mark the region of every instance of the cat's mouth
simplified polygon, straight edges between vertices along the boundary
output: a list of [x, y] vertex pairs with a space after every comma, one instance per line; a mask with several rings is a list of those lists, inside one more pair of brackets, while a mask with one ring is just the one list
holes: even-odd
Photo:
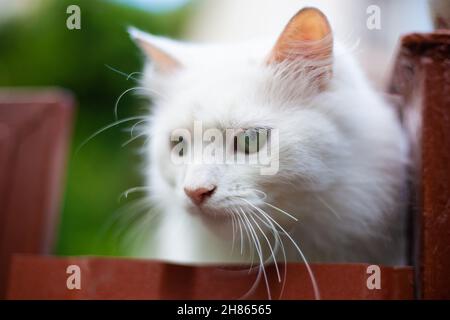
[[209, 220], [213, 220], [218, 223], [228, 221], [233, 217], [238, 215], [245, 214], [250, 211], [254, 212], [258, 212], [259, 208], [265, 203], [260, 198], [250, 199], [240, 196], [230, 196], [220, 200], [212, 199], [199, 205], [189, 202], [187, 206], [187, 211], [192, 214]]
[[187, 207], [187, 211], [192, 215], [207, 219], [214, 219], [217, 223], [227, 221], [231, 214], [232, 210], [231, 206], [225, 206], [221, 205], [217, 206], [208, 204], [204, 204], [200, 206], [189, 204]]

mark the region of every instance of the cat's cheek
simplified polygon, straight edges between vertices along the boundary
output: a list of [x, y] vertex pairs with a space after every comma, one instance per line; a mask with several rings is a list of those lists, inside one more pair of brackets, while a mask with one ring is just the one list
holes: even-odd
[[169, 161], [164, 161], [165, 156], [163, 156], [158, 159], [157, 160], [157, 168], [163, 179], [170, 187], [170, 188], [175, 189], [177, 184], [177, 180], [178, 172], [181, 171], [177, 166], [173, 164]]

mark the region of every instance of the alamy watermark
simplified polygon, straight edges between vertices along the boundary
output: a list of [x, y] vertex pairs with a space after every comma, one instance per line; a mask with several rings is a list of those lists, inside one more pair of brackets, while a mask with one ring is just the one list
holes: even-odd
[[66, 268], [66, 272], [69, 276], [67, 278], [66, 282], [66, 286], [68, 290], [81, 290], [81, 268], [77, 265], [70, 265]]
[[366, 21], [366, 25], [369, 30], [380, 30], [381, 28], [381, 10], [379, 6], [375, 5], [371, 5], [367, 7], [366, 12], [368, 16]]
[[80, 30], [81, 28], [81, 10], [79, 6], [77, 5], [69, 5], [66, 10], [66, 13], [70, 15], [66, 18], [66, 27], [70, 30]]
[[279, 130], [267, 127], [241, 128], [237, 129], [233, 128], [224, 129], [212, 128], [204, 129], [202, 121], [194, 121], [193, 130], [182, 128], [176, 129], [172, 131], [170, 136], [171, 148], [171, 162], [177, 165], [199, 164], [246, 165], [256, 167], [260, 170], [260, 175], [274, 175], [278, 172], [279, 166]]
[[366, 281], [366, 285], [369, 290], [380, 290], [381, 288], [381, 268], [377, 265], [369, 265], [366, 270], [366, 273], [369, 274], [369, 275]]

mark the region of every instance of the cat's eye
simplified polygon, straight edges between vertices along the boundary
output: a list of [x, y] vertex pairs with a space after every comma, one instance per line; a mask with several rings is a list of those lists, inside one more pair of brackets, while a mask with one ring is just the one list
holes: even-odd
[[252, 129], [247, 129], [240, 132], [235, 136], [234, 141], [234, 152], [242, 152], [246, 154], [252, 154], [257, 152], [264, 147], [267, 142], [268, 135], [270, 130], [263, 128], [250, 128]]
[[172, 138], [170, 142], [170, 146], [171, 150], [173, 150], [179, 155], [177, 156], [183, 157], [186, 153], [187, 143], [183, 136], [179, 136], [177, 140], [176, 138], [174, 139]]

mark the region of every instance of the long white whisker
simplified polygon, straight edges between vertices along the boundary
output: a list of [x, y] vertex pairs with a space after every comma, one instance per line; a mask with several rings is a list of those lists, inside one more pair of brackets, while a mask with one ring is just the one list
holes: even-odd
[[145, 119], [148, 117], [140, 116], [134, 116], [136, 117], [132, 117], [116, 121], [98, 130], [81, 143], [81, 145], [77, 148], [76, 153], [77, 153], [91, 140], [99, 134], [111, 128], [121, 124], [124, 123], [135, 120], [140, 120]]
[[[282, 240], [279, 233], [272, 222], [264, 215], [263, 214], [263, 218], [267, 220], [271, 227], [270, 227], [275, 238], [276, 236], [277, 240], [277, 243], [279, 243], [283, 254], [284, 261], [284, 265], [283, 280], [282, 287], [280, 292], [279, 299], [281, 299], [285, 287], [287, 276], [287, 260], [286, 253], [283, 241]], [[251, 211], [255, 216], [256, 217], [262, 221], [262, 218], [251, 210]]]
[[[268, 222], [262, 219], [258, 214], [253, 211], [253, 208], [249, 208], [250, 213], [251, 213], [260, 221], [273, 232], [277, 232], [276, 228], [273, 228], [273, 225], [270, 220]], [[274, 236], [275, 243], [274, 244], [274, 252], [277, 253], [278, 251], [279, 246], [278, 239]], [[265, 210], [260, 209], [263, 211]]]
[[231, 219], [232, 235], [232, 240], [231, 255], [233, 255], [235, 246], [235, 241], [237, 225], [236, 223], [237, 223], [236, 219], [235, 214], [232, 210], [226, 209], [226, 210], [230, 215]]
[[[267, 259], [263, 260], [263, 261], [265, 265], [273, 261], [274, 261], [273, 256], [272, 254], [268, 256]], [[273, 253], [276, 253], [277, 252], [277, 248], [275, 246], [275, 250], [274, 248]], [[255, 213], [251, 212], [251, 208], [248, 208], [250, 212], [250, 213], [254, 214]], [[242, 211], [242, 209], [240, 206], [240, 210]]]
[[[253, 284], [249, 290], [240, 298], [244, 299], [255, 290], [259, 283], [261, 278], [262, 274], [261, 266], [258, 266], [258, 271], [257, 276]], [[243, 223], [244, 226], [247, 231], [248, 229], [249, 239], [249, 243], [253, 243], [254, 245], [253, 247], [257, 248], [257, 245], [255, 241], [254, 237], [247, 225], [247, 222], [244, 221], [244, 219], [238, 211], [237, 213], [239, 218]], [[252, 265], [250, 268], [248, 273], [250, 273], [252, 269], [253, 265], [253, 256], [252, 258]], [[250, 241], [250, 235], [252, 240]], [[259, 254], [257, 249], [256, 250], [258, 254]]]
[[271, 294], [270, 287], [267, 275], [265, 268], [263, 256], [262, 247], [256, 232], [247, 217], [243, 211], [240, 211], [243, 213], [243, 217], [247, 222], [250, 229], [250, 231], [253, 235], [255, 240], [255, 244], [257, 245], [257, 249], [259, 256], [260, 264], [260, 268], [262, 268], [263, 275], [265, 282], [268, 295], [268, 299], [271, 300]]
[[233, 237], [232, 242], [232, 255], [234, 252], [235, 242], [236, 232], [236, 228], [237, 226], [235, 224], [236, 220], [235, 215], [232, 211], [231, 213], [231, 216], [232, 220], [231, 225], [232, 223], [232, 232], [233, 236], [231, 237]]
[[147, 213], [151, 208], [149, 203], [143, 203], [142, 205], [138, 206], [137, 206], [133, 209], [131, 208], [126, 211], [124, 211], [126, 215], [126, 219], [124, 219], [126, 223], [124, 223], [117, 229], [115, 233], [114, 232], [115, 237], [120, 238], [124, 232], [129, 229], [132, 225], [142, 219], [143, 215], [146, 215]]
[[118, 117], [118, 106], [121, 100], [128, 92], [136, 90], [142, 90], [150, 92], [150, 93], [159, 95], [159, 93], [155, 91], [145, 87], [141, 87], [138, 86], [134, 87], [133, 87], [126, 90], [122, 93], [120, 94], [115, 103], [114, 110], [114, 116], [117, 121]]
[[133, 229], [134, 233], [130, 232], [127, 234], [127, 238], [122, 242], [124, 247], [131, 247], [131, 244], [138, 242], [138, 243], [142, 242], [137, 239], [147, 235], [147, 231], [151, 222], [162, 213], [159, 211], [155, 212], [152, 207], [151, 210], [147, 211], [144, 215], [143, 218], [138, 220], [139, 224], [137, 224], [137, 227]]
[[146, 199], [139, 199], [141, 200], [136, 200], [125, 206], [117, 210], [112, 214], [102, 226], [100, 230], [99, 234], [102, 235], [111, 229], [113, 225], [117, 223], [119, 220], [124, 219], [129, 219], [129, 217], [134, 215], [138, 213], [135, 209], [140, 210], [138, 209], [146, 205], [147, 205], [147, 201], [143, 201]]
[[133, 72], [129, 74], [128, 74], [117, 69], [113, 67], [108, 65], [109, 64], [105, 64], [106, 67], [111, 70], [117, 73], [126, 77], [126, 80], [129, 80], [130, 78], [136, 81], [138, 81], [139, 80], [133, 77], [131, 77], [135, 74], [140, 73], [142, 72]]
[[269, 215], [268, 215], [261, 211], [261, 209], [251, 204], [254, 208], [264, 215], [269, 219], [282, 230], [282, 231], [289, 239], [295, 247], [300, 255], [303, 261], [304, 261], [312, 283], [315, 296], [316, 300], [320, 300], [320, 294], [314, 274], [302, 251], [299, 247], [298, 245], [284, 228]]
[[[240, 254], [243, 255], [244, 246], [243, 241], [243, 230], [241, 224], [239, 224], [240, 236]], [[233, 210], [233, 212], [234, 212], [238, 213], [237, 212]]]
[[131, 138], [122, 144], [121, 147], [124, 147], [134, 141], [141, 137], [145, 136], [146, 134], [147, 133], [143, 133], [141, 134], [140, 134]]
[[286, 215], [295, 221], [298, 221], [298, 219], [292, 215], [285, 211], [267, 202], [264, 202], [265, 204], [274, 209]]
[[127, 190], [122, 193], [119, 198], [119, 202], [122, 198], [128, 198], [128, 195], [132, 193], [140, 192], [144, 192], [150, 190], [151, 190], [151, 188], [147, 186], [136, 186], [138, 187], [134, 187]]
[[279, 300], [280, 300], [283, 294], [285, 288], [287, 276], [287, 260], [285, 248], [282, 240], [279, 233], [275, 228], [273, 225], [273, 230], [276, 235], [278, 238], [283, 255], [284, 263], [284, 267], [283, 282], [282, 287], [280, 291]]
[[[118, 239], [120, 243], [124, 241], [121, 240], [123, 235], [130, 227], [143, 219], [147, 215], [153, 212], [152, 204], [145, 198], [144, 199], [136, 200], [116, 211], [108, 220], [102, 227], [99, 233], [99, 237], [97, 241], [99, 241], [101, 237], [104, 237], [108, 231], [112, 230], [113, 231], [112, 235], [114, 239]], [[116, 226], [113, 228], [114, 224]]]
[[130, 73], [127, 78], [128, 81], [130, 78], [134, 80], [135, 80], [137, 79], [133, 78], [133, 75], [136, 74], [144, 74], [141, 72], [136, 71], [131, 73]]
[[254, 218], [253, 219], [253, 215], [250, 215], [250, 217], [253, 221], [265, 239], [270, 251], [273, 258], [274, 263], [278, 279], [279, 282], [281, 282], [281, 278], [279, 269], [277, 263], [275, 254], [274, 250], [273, 250], [270, 242], [265, 233]]
[[242, 226], [243, 225], [239, 224], [240, 230], [240, 236], [241, 252], [241, 256], [243, 253], [244, 247], [243, 232]]
[[130, 136], [133, 137], [134, 135], [134, 131], [138, 125], [142, 123], [148, 122], [150, 121], [149, 117], [148, 119], [142, 120], [135, 123], [131, 128], [130, 132]]
[[253, 188], [248, 189], [254, 191], [257, 193], [262, 194], [263, 198], [259, 199], [262, 200], [264, 201], [266, 198], [267, 200], [267, 194], [264, 192], [260, 190]]
[[319, 202], [320, 202], [330, 211], [340, 220], [342, 220], [341, 216], [322, 198], [317, 195], [314, 195]]
[[248, 227], [245, 222], [240, 215], [239, 212], [235, 212], [238, 214], [238, 219], [242, 222], [242, 226], [243, 226], [247, 236], [250, 254], [251, 254], [251, 264], [249, 270], [249, 274], [253, 268], [254, 262], [254, 256], [255, 250], [253, 244], [252, 246], [252, 241], [249, 232]]

